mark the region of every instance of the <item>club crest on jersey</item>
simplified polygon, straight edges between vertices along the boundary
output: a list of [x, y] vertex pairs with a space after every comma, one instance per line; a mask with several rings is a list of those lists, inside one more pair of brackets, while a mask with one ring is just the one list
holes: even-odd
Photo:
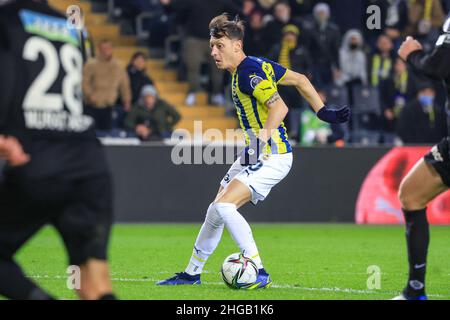
[[260, 77], [255, 75], [251, 75], [250, 78], [251, 78], [250, 83], [251, 88], [254, 89], [255, 89], [257, 85], [263, 81], [264, 80]]

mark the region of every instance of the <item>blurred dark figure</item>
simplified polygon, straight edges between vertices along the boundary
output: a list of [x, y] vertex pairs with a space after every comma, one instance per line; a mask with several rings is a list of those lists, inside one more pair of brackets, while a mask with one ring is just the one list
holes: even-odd
[[450, 14], [450, 0], [442, 0], [442, 4], [443, 6], [444, 12], [445, 12], [449, 13], [447, 15], [448, 18]]
[[274, 44], [279, 42], [282, 36], [282, 31], [285, 26], [289, 24], [293, 24], [299, 27], [301, 23], [297, 20], [292, 18], [290, 4], [286, 1], [278, 1], [273, 8], [273, 14], [274, 18], [272, 21], [268, 22], [264, 30], [265, 36], [264, 41], [269, 45], [268, 49], [270, 50], [270, 46]]
[[340, 30], [342, 34], [346, 32], [351, 29], [357, 29], [362, 30], [365, 25], [359, 18], [359, 14], [362, 10], [363, 4], [363, 0], [337, 0], [326, 0], [325, 2], [330, 6], [330, 10], [332, 13], [332, 21], [339, 26]]
[[148, 75], [146, 71], [145, 54], [141, 52], [138, 52], [133, 55], [127, 68], [128, 76], [129, 76], [132, 94], [132, 103], [135, 104], [138, 100], [140, 98], [140, 94], [142, 89], [145, 85], [153, 85], [154, 83], [152, 79]]
[[395, 55], [394, 46], [391, 38], [384, 34], [383, 34], [378, 37], [377, 42], [375, 53], [371, 56], [370, 73], [370, 84], [374, 87], [378, 87], [382, 81], [386, 80], [391, 76], [395, 59]]
[[405, 106], [408, 104], [413, 97], [414, 83], [414, 78], [413, 74], [409, 72], [407, 66], [403, 60], [399, 58], [396, 58], [392, 73], [389, 78], [381, 82], [379, 86], [382, 116], [381, 123], [383, 132], [384, 130], [383, 139], [383, 143], [391, 144], [395, 142], [396, 136], [395, 132], [397, 120]]
[[263, 18], [263, 13], [260, 11], [253, 11], [248, 18], [248, 22], [246, 31], [246, 35], [244, 39], [244, 47], [248, 55], [255, 56], [264, 56], [268, 51], [268, 45], [265, 41], [265, 36]]
[[296, 18], [300, 17], [301, 18], [311, 14], [312, 13], [313, 5], [318, 1], [314, 0], [289, 0], [289, 2], [292, 12], [292, 16]]
[[[312, 63], [310, 55], [306, 47], [300, 44], [299, 39], [300, 30], [297, 26], [290, 24], [283, 28], [281, 43], [275, 45], [268, 56], [268, 58], [279, 63], [289, 69], [304, 74], [309, 78], [311, 78], [312, 68]], [[305, 101], [299, 94], [295, 87], [281, 86], [278, 89], [281, 96], [290, 110], [288, 114], [288, 119], [285, 123], [287, 127], [289, 136], [293, 139], [298, 140], [301, 110], [305, 105]]]
[[436, 103], [436, 92], [432, 85], [428, 83], [424, 83], [420, 88], [415, 99], [405, 106], [405, 107], [402, 111], [398, 120], [397, 131], [400, 138], [406, 144], [429, 144], [438, 142], [447, 135], [446, 111], [444, 105], [440, 105]]
[[339, 73], [339, 51], [341, 40], [341, 36], [339, 27], [330, 21], [330, 9], [328, 5], [324, 3], [319, 3], [314, 8], [314, 21], [307, 31], [308, 35], [308, 47], [310, 50], [311, 56], [314, 57], [313, 78], [312, 78], [314, 85], [320, 88], [324, 88], [330, 86]]

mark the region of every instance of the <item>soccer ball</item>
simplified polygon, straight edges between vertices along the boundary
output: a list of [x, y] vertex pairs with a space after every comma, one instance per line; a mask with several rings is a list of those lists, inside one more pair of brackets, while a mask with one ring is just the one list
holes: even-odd
[[258, 269], [256, 265], [252, 259], [244, 257], [241, 253], [235, 253], [230, 255], [224, 260], [221, 271], [223, 280], [227, 286], [233, 289], [247, 289], [251, 287], [256, 282], [258, 274]]

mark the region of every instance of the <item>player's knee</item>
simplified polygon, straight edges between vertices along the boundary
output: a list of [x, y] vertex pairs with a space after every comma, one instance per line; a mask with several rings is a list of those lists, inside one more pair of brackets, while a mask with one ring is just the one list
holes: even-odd
[[211, 203], [209, 207], [208, 208], [205, 221], [212, 226], [212, 227], [217, 228], [221, 227], [223, 224], [223, 220], [219, 213], [218, 212], [215, 206], [215, 203]]
[[213, 206], [222, 220], [224, 220], [225, 217], [231, 213], [237, 212], [236, 211], [236, 205], [232, 203], [222, 202], [215, 202]]
[[399, 200], [403, 209], [411, 211], [418, 210], [425, 208], [427, 205], [426, 200], [419, 196], [411, 189], [407, 181], [403, 181], [400, 186], [399, 190], [398, 195]]

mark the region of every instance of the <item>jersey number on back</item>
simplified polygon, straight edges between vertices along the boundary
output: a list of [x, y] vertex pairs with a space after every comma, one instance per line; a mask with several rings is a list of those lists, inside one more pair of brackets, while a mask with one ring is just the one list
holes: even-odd
[[[48, 40], [38, 37], [32, 37], [25, 43], [23, 54], [23, 58], [28, 61], [34, 62], [38, 60], [40, 53], [44, 58], [45, 65], [43, 69], [31, 85], [24, 99], [23, 108], [26, 110], [38, 110], [52, 112], [62, 112], [65, 104], [72, 115], [81, 115], [83, 111], [82, 108], [81, 94], [78, 93], [81, 87], [82, 73], [82, 55], [76, 48], [69, 44], [63, 45], [60, 50], [59, 55], [53, 44]], [[63, 80], [62, 87], [62, 94], [56, 93], [47, 93], [57, 79], [60, 69], [60, 60], [66, 74]]]

